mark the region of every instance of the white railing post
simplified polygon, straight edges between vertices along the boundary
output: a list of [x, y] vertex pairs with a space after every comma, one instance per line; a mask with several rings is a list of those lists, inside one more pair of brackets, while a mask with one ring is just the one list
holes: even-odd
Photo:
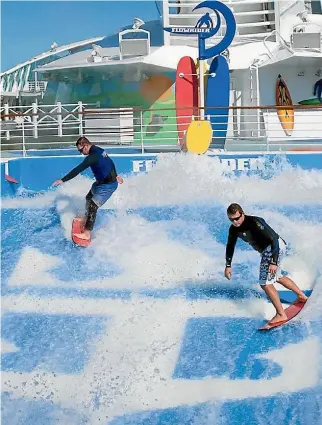
[[78, 111], [79, 127], [79, 135], [82, 136], [83, 136], [83, 113], [82, 115], [83, 109], [83, 105], [82, 101], [79, 101], [78, 104]]
[[32, 103], [32, 114], [33, 130], [33, 134], [34, 138], [38, 139], [38, 107], [37, 103]]
[[141, 146], [141, 152], [143, 155], [144, 151], [144, 147], [143, 132], [143, 113], [141, 109], [140, 114], [140, 130]]
[[[5, 115], [10, 115], [9, 114], [9, 104], [7, 103], [5, 104], [4, 105], [4, 109]], [[6, 132], [6, 140], [10, 140], [10, 132], [8, 129]], [[4, 119], [5, 121], [9, 121], [9, 117], [7, 116]]]
[[57, 102], [57, 113], [58, 131], [58, 136], [61, 137], [63, 136], [63, 129], [62, 112], [62, 106], [61, 102]]

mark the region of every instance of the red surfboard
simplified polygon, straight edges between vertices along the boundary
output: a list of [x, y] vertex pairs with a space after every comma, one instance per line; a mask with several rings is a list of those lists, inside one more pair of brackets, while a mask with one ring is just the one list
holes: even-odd
[[72, 227], [72, 239], [75, 244], [82, 247], [88, 247], [91, 242], [91, 239], [87, 240], [81, 239], [74, 235], [77, 234], [84, 232], [85, 219], [82, 217], [77, 217], [73, 220]]
[[287, 316], [287, 320], [273, 323], [267, 322], [267, 324], [260, 328], [258, 329], [261, 330], [269, 330], [273, 328], [275, 328], [284, 324], [288, 322], [296, 316], [302, 309], [306, 303], [300, 302], [299, 302], [291, 304], [287, 309], [286, 307], [285, 312]]
[[18, 184], [18, 181], [14, 178], [6, 174], [5, 175], [5, 180], [12, 183]]
[[176, 106], [177, 128], [180, 146], [184, 143], [184, 136], [187, 129], [192, 120], [193, 115], [197, 118], [198, 112], [198, 79], [195, 62], [191, 57], [185, 56], [180, 59], [177, 67], [175, 85], [175, 102]]

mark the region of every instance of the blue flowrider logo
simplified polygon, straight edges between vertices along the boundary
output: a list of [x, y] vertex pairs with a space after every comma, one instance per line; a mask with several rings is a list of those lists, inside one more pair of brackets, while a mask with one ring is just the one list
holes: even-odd
[[209, 13], [207, 13], [201, 17], [197, 23], [195, 27], [168, 27], [164, 28], [164, 30], [172, 33], [178, 33], [190, 35], [201, 34], [206, 34], [207, 38], [213, 35], [214, 35], [213, 22], [211, 18]]
[[[205, 13], [198, 21], [194, 27], [165, 27], [164, 30], [171, 33], [177, 34], [194, 35], [198, 35], [199, 55], [199, 59], [208, 59], [218, 55], [226, 50], [230, 45], [235, 35], [236, 29], [236, 22], [233, 14], [229, 7], [218, 1], [204, 1], [195, 7], [193, 11], [202, 8], [207, 8], [213, 11], [216, 17], [217, 22], [215, 27], [209, 12]], [[205, 40], [216, 35], [221, 27], [221, 15], [223, 16], [226, 22], [226, 29], [225, 34], [220, 42], [216, 45], [209, 48], [205, 48]]]

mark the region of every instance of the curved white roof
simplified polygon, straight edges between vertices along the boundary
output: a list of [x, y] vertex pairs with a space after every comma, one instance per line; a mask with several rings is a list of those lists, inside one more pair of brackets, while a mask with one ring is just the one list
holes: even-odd
[[112, 67], [114, 70], [124, 68], [124, 66], [136, 65], [140, 65], [143, 70], [144, 66], [148, 69], [153, 68], [162, 68], [170, 70], [175, 70], [181, 57], [187, 55], [197, 59], [198, 53], [196, 48], [188, 46], [164, 46], [160, 47], [152, 47], [150, 55], [144, 56], [139, 56], [120, 60], [118, 49], [114, 48], [102, 48], [102, 54], [115, 54], [109, 58], [110, 57], [103, 57], [101, 62], [93, 63], [86, 60], [91, 52], [89, 51], [80, 52], [65, 58], [63, 58], [40, 67], [35, 70], [39, 72], [45, 72], [50, 71], [55, 73], [62, 72], [73, 69], [86, 69], [97, 70], [108, 67]]
[[91, 44], [95, 43], [104, 39], [105, 36], [100, 36], [102, 37], [97, 37], [81, 41], [71, 43], [52, 49], [41, 54], [36, 56], [29, 60], [17, 65], [9, 70], [5, 71], [0, 74], [2, 76], [8, 74], [10, 74], [23, 67], [26, 65], [33, 63], [46, 58], [54, 54], [60, 53], [64, 52], [68, 50], [71, 50]]

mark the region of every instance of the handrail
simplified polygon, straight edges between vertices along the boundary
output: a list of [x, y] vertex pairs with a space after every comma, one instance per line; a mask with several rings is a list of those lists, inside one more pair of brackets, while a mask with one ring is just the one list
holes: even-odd
[[272, 59], [274, 59], [274, 55], [270, 50], [266, 44], [265, 42], [275, 33], [278, 34], [279, 37], [282, 42], [281, 44], [284, 45], [289, 52], [293, 54], [296, 52], [288, 46], [286, 41], [285, 41], [281, 35], [278, 30], [274, 29], [271, 33], [267, 35], [268, 36], [264, 38], [263, 43], [265, 47], [268, 51]]
[[[49, 116], [72, 115], [104, 115], [108, 114], [113, 115], [113, 110], [115, 114], [130, 112], [135, 112], [142, 113], [151, 111], [150, 109], [132, 108], [118, 108], [120, 109], [113, 108], [113, 109], [104, 111], [92, 109], [85, 109], [82, 111], [66, 111], [50, 113], [39, 112], [35, 113], [30, 113], [16, 112], [8, 114], [0, 114], [1, 119], [5, 118], [16, 117]], [[229, 110], [287, 110], [296, 109], [300, 110], [315, 109], [322, 109], [322, 104], [320, 105], [287, 105], [283, 106], [273, 105], [245, 106], [236, 106], [222, 107], [218, 106], [198, 107], [194, 109], [198, 110], [224, 110], [222, 109]], [[155, 112], [160, 111], [171, 111], [175, 108], [156, 108], [152, 110]], [[187, 108], [183, 107], [181, 108], [176, 108], [176, 110], [186, 110]], [[126, 114], [123, 115], [126, 117]]]
[[[97, 144], [140, 147], [142, 152], [151, 147], [159, 149], [180, 149], [184, 134], [192, 120], [200, 120], [200, 111], [206, 109], [206, 119], [212, 122], [213, 128], [212, 146], [221, 149], [233, 145], [236, 150], [264, 148], [266, 150], [288, 144], [303, 148], [307, 147], [322, 148], [322, 105], [287, 105], [283, 106], [271, 105], [233, 106], [228, 107], [196, 108], [192, 117], [192, 111], [182, 108], [177, 110], [173, 107], [149, 109], [135, 108], [112, 108], [95, 109], [90, 105], [85, 105], [80, 102], [68, 109], [63, 104], [49, 105], [47, 109], [42, 105], [34, 105], [23, 113], [16, 107], [3, 107], [1, 117], [1, 149], [8, 151], [20, 151], [25, 157], [31, 149], [65, 149], [72, 146], [79, 135], [84, 135]], [[289, 132], [289, 120], [283, 120], [283, 116], [290, 109], [295, 111], [293, 123]], [[221, 124], [228, 127], [222, 134]], [[153, 115], [161, 116], [160, 120], [152, 119]], [[226, 109], [224, 115], [221, 109]]]

